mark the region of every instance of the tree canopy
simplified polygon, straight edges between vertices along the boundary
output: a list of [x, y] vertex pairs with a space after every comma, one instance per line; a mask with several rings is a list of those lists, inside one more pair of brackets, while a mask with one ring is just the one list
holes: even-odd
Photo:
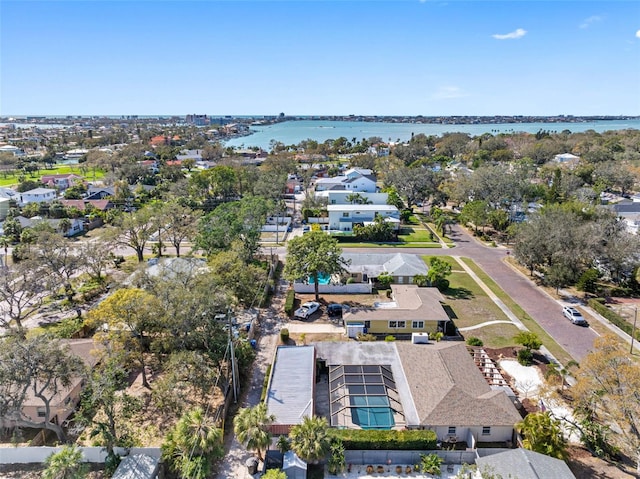
[[341, 273], [348, 262], [341, 255], [342, 251], [336, 239], [321, 231], [311, 231], [303, 235], [293, 238], [287, 243], [287, 261], [285, 267], [284, 274], [289, 280], [293, 281], [304, 278], [312, 278], [315, 285], [316, 299], [319, 299], [318, 279], [320, 274], [331, 275]]

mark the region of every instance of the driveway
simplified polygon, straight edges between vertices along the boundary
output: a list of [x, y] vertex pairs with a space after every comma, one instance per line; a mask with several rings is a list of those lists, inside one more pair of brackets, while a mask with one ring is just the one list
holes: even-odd
[[[249, 387], [245, 388], [239, 400], [241, 407], [251, 407], [259, 404], [267, 365], [272, 362], [275, 348], [277, 344], [279, 332], [282, 324], [279, 313], [282, 309], [285, 295], [289, 284], [285, 281], [281, 281], [274, 296], [270, 307], [261, 311], [260, 334], [258, 341], [257, 357], [253, 365]], [[246, 460], [255, 455], [253, 451], [247, 451], [245, 447], [239, 443], [233, 433], [229, 432], [225, 440], [225, 446], [226, 454], [222, 461], [218, 464], [216, 478], [221, 479], [235, 478], [240, 479], [246, 479], [259, 476], [259, 474], [255, 476], [250, 475], [245, 464]], [[229, 431], [233, 431], [232, 425], [229, 425]]]

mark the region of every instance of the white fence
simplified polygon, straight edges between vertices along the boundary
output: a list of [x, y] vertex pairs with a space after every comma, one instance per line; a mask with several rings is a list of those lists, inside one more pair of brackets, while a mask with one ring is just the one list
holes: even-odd
[[[319, 285], [319, 293], [324, 294], [371, 294], [372, 290], [372, 283], [353, 283], [349, 284], [339, 284]], [[315, 284], [309, 284], [296, 282], [293, 286], [295, 293], [304, 293], [308, 294], [315, 293]]]
[[[59, 452], [63, 447], [53, 447], [43, 446], [41, 447], [4, 447], [0, 448], [0, 464], [19, 464], [42, 463], [53, 453]], [[81, 447], [80, 449], [83, 453], [83, 458], [84, 462], [95, 463], [104, 463], [107, 455], [106, 450], [101, 447]], [[114, 452], [122, 457], [131, 454], [143, 454], [157, 458], [161, 457], [161, 448], [132, 448], [128, 449], [120, 448], [115, 448]]]

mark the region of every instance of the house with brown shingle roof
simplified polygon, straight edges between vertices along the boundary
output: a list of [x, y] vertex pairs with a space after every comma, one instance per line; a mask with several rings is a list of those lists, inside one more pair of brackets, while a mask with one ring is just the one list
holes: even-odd
[[392, 293], [391, 301], [375, 303], [372, 307], [365, 307], [351, 308], [342, 315], [347, 334], [351, 337], [356, 338], [358, 333], [368, 333], [378, 335], [393, 335], [397, 337], [408, 337], [413, 333], [427, 333], [432, 334], [439, 331], [445, 332], [450, 319], [442, 305], [444, 299], [437, 288], [427, 287], [419, 287], [415, 285], [391, 285]]
[[435, 431], [439, 440], [446, 442], [466, 441], [468, 445], [474, 442], [512, 442], [514, 424], [522, 420], [521, 415], [502, 388], [491, 388], [475, 364], [465, 344], [461, 342], [443, 341], [425, 345], [417, 345], [406, 342], [397, 342], [396, 346], [406, 378], [411, 388], [411, 394], [419, 419], [419, 427], [431, 429]]
[[418, 344], [397, 341], [393, 342], [324, 342], [312, 344], [316, 349], [316, 363], [320, 368], [328, 371], [328, 379], [316, 386], [316, 415], [326, 415], [332, 427], [372, 429], [429, 429], [435, 431], [439, 441], [445, 443], [464, 442], [470, 448], [479, 443], [511, 443], [514, 435], [514, 425], [522, 419], [518, 411], [502, 388], [493, 388], [488, 384], [475, 364], [464, 343], [447, 341]]

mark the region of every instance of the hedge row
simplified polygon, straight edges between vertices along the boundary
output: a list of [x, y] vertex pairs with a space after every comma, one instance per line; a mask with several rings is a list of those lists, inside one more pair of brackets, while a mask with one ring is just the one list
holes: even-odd
[[429, 430], [366, 430], [344, 429], [332, 429], [331, 434], [342, 440], [345, 449], [352, 450], [431, 450], [436, 448], [437, 439], [436, 432]]
[[293, 312], [295, 297], [295, 290], [291, 289], [287, 291], [287, 293], [284, 308], [284, 312], [290, 317]]
[[[630, 324], [614, 311], [604, 305], [595, 299], [591, 299], [587, 302], [589, 306], [616, 326], [631, 336], [634, 327]], [[635, 331], [635, 339], [640, 340], [640, 330]]]

